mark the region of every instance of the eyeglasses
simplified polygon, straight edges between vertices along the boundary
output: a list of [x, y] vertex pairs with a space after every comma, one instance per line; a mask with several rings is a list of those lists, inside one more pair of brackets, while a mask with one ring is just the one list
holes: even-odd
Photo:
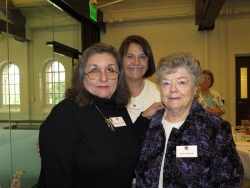
[[93, 80], [95, 80], [99, 78], [102, 74], [105, 74], [108, 79], [113, 80], [117, 79], [120, 73], [115, 71], [110, 71], [103, 73], [99, 71], [95, 71], [95, 72], [84, 73], [86, 76], [87, 74], [89, 78]]
[[131, 54], [128, 54], [124, 56], [125, 59], [130, 62], [134, 62], [137, 58], [139, 62], [144, 63], [148, 62], [148, 57], [145, 55], [141, 55], [137, 57], [135, 55]]

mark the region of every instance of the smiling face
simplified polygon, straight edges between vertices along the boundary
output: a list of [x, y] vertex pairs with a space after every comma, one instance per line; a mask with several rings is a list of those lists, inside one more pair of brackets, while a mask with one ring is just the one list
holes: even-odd
[[[132, 80], [138, 80], [142, 79], [147, 70], [148, 66], [148, 61], [139, 60], [138, 58], [135, 58], [134, 62], [124, 57], [123, 58], [123, 66], [125, 75], [127, 79]], [[134, 43], [131, 43], [126, 54], [127, 55], [131, 55], [137, 57], [144, 55], [145, 55], [143, 51], [142, 47]]]
[[90, 79], [89, 75], [85, 75], [84, 78], [84, 86], [86, 90], [92, 94], [101, 98], [110, 98], [114, 93], [117, 87], [118, 79], [119, 78], [113, 79], [109, 79], [106, 75], [107, 72], [113, 72], [111, 71], [119, 72], [119, 69], [115, 58], [111, 54], [105, 53], [101, 53], [103, 54], [96, 54], [89, 57], [84, 71], [86, 74], [96, 72], [101, 72], [101, 74], [98, 78], [94, 79]]
[[176, 70], [177, 71], [170, 74], [163, 76], [160, 82], [160, 89], [161, 97], [162, 101], [166, 108], [166, 110], [169, 110], [173, 112], [180, 112], [189, 111], [191, 107], [192, 101], [193, 100], [196, 93], [197, 86], [196, 88], [190, 74], [183, 68], [179, 68]]

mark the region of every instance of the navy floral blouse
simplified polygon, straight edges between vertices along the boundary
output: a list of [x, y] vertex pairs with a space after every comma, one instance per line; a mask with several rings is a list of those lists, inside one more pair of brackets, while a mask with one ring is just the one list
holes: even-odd
[[[230, 123], [215, 115], [203, 109], [202, 107], [196, 99], [194, 99], [188, 116], [179, 129], [173, 128], [170, 134], [165, 155], [163, 175], [163, 188], [189, 188], [193, 187], [206, 188], [241, 188], [243, 183], [243, 178], [244, 170], [234, 142], [232, 136]], [[160, 171], [166, 139], [165, 138], [165, 133], [161, 122], [163, 117], [164, 109], [157, 112], [157, 113], [152, 119], [150, 126], [145, 135], [139, 160], [136, 171], [136, 179], [137, 187], [142, 188], [158, 188]], [[181, 146], [184, 145], [196, 145], [198, 157], [176, 158], [176, 146]]]

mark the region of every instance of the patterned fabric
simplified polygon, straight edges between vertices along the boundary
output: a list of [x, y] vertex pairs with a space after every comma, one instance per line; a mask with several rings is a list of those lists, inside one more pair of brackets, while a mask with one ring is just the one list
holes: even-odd
[[[218, 187], [223, 188], [238, 188], [242, 187], [243, 176], [244, 172], [242, 164], [236, 149], [236, 146], [233, 140], [231, 132], [231, 127], [230, 123], [211, 113], [204, 110], [197, 100], [194, 99], [188, 116], [185, 121], [179, 129], [173, 128], [170, 134], [167, 145], [165, 163], [164, 162], [163, 187], [166, 188], [181, 188], [185, 187], [189, 188], [193, 187], [206, 188]], [[150, 126], [145, 135], [139, 160], [136, 171], [136, 180], [138, 188], [158, 188], [160, 171], [164, 149], [164, 146], [166, 141], [163, 127], [161, 122], [163, 117], [164, 110], [161, 110], [153, 117]], [[197, 145], [198, 154], [198, 158], [176, 158], [176, 146], [180, 146], [183, 145]]]
[[[223, 102], [222, 101], [220, 96], [218, 92], [210, 88], [209, 91], [210, 89], [210, 93], [212, 96], [212, 103], [215, 104], [216, 108], [221, 108], [222, 112], [222, 114], [225, 113], [225, 107]], [[202, 95], [203, 94], [199, 93], [198, 98], [198, 100], [204, 109], [207, 109], [209, 107], [206, 101]]]

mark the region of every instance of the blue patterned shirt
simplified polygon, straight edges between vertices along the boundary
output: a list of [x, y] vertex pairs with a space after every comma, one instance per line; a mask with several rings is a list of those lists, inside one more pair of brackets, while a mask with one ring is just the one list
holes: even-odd
[[[163, 188], [191, 188], [195, 187], [204, 188], [231, 188], [241, 188], [243, 184], [243, 178], [244, 170], [234, 142], [232, 136], [230, 123], [215, 115], [203, 109], [202, 107], [196, 99], [194, 99], [188, 116], [179, 129], [173, 128], [170, 134], [167, 145], [163, 173]], [[161, 165], [166, 140], [164, 130], [161, 122], [164, 114], [164, 110], [160, 110], [152, 119], [150, 126], [145, 135], [139, 160], [136, 172], [136, 179], [137, 187], [142, 188], [158, 188]], [[176, 146], [180, 146], [182, 145], [196, 145], [197, 149], [198, 157], [190, 158], [176, 158]]]

